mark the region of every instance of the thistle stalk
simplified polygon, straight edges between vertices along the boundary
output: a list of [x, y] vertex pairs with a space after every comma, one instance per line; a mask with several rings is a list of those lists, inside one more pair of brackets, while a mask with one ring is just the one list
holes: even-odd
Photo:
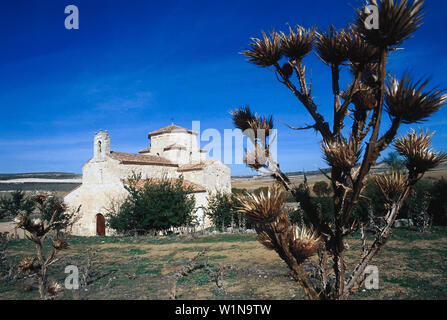
[[[308, 225], [299, 227], [315, 229], [315, 240], [304, 232], [299, 238], [295, 228], [282, 211], [282, 203], [273, 192], [262, 199], [263, 206], [254, 206], [255, 199], [248, 196], [252, 204], [242, 209], [250, 217], [254, 217], [260, 225], [257, 229], [260, 241], [268, 248], [276, 251], [289, 267], [295, 280], [303, 288], [310, 299], [346, 299], [363, 284], [365, 268], [391, 237], [392, 227], [403, 204], [413, 186], [429, 171], [447, 160], [447, 153], [436, 152], [431, 149], [431, 134], [410, 132], [407, 136], [396, 139], [397, 133], [402, 124], [409, 124], [424, 120], [440, 109], [447, 101], [447, 96], [443, 90], [425, 91], [428, 82], [412, 82], [407, 74], [399, 82], [394, 79], [387, 81], [387, 63], [389, 53], [404, 42], [421, 26], [423, 1], [399, 1], [377, 0], [381, 27], [380, 31], [366, 29], [364, 23], [364, 8], [358, 8], [356, 24], [345, 30], [338, 31], [332, 26], [326, 31], [320, 31], [313, 34], [304, 32], [304, 28], [290, 29], [290, 34], [271, 35], [262, 45], [257, 39], [250, 50], [242, 53], [255, 61], [250, 62], [272, 68], [279, 82], [289, 89], [316, 122], [303, 128], [288, 127], [297, 130], [314, 129], [321, 134], [324, 158], [331, 168], [330, 176], [333, 192], [332, 201], [334, 209], [330, 221], [323, 219], [311, 196], [306, 180], [302, 188], [297, 188], [279, 168], [279, 164], [269, 155], [265, 157], [261, 168], [269, 171], [277, 183], [290, 192], [306, 214]], [[375, 181], [386, 199], [385, 226], [381, 227], [373, 223], [376, 232], [374, 242], [368, 244], [363, 222], [352, 216], [364, 190], [372, 167], [385, 149], [394, 141], [395, 149], [404, 157], [408, 172], [406, 176], [394, 173], [389, 176], [376, 177]], [[304, 56], [310, 52], [314, 40], [315, 52], [320, 60], [331, 68], [334, 119], [331, 131], [327, 122], [310, 94], [311, 88], [306, 82], [303, 61]], [[362, 251], [359, 263], [350, 271], [346, 269], [345, 254], [347, 247], [345, 237], [360, 230]], [[312, 257], [314, 245], [317, 238], [323, 243], [318, 249], [320, 277], [320, 285], [315, 287], [308, 280], [302, 265]], [[246, 122], [241, 118], [249, 118], [253, 127], [261, 126], [249, 109], [240, 109], [235, 113], [245, 117], [232, 116], [236, 126], [243, 129]], [[340, 69], [347, 63], [353, 74], [352, 83], [342, 92], [340, 88]], [[343, 129], [349, 106], [353, 106], [354, 119], [349, 137], [344, 137]], [[383, 136], [379, 137], [384, 111], [391, 117], [391, 124]], [[329, 281], [326, 267], [331, 267], [335, 276], [334, 282]], [[281, 69], [280, 60], [284, 58], [288, 60]], [[292, 72], [297, 76], [297, 86], [293, 81]], [[332, 266], [328, 266], [328, 257], [332, 257]], [[268, 151], [269, 146], [266, 139], [264, 145]]]

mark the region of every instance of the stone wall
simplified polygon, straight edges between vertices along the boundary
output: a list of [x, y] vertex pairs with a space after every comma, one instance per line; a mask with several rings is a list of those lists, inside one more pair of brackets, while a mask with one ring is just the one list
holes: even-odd
[[[151, 137], [151, 155], [156, 155], [164, 157], [180, 165], [193, 162], [198, 162], [205, 159], [206, 153], [203, 156], [198, 145], [197, 138], [196, 134], [191, 134], [187, 132], [172, 132]], [[163, 150], [167, 147], [172, 145], [175, 144], [185, 147], [185, 150], [180, 150], [176, 149], [170, 150]]]

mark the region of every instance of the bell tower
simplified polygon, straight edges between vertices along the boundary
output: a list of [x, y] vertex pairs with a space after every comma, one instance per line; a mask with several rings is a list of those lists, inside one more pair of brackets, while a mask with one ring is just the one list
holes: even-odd
[[93, 159], [98, 162], [101, 161], [105, 161], [107, 155], [110, 154], [110, 137], [107, 131], [103, 132], [100, 129], [99, 133], [95, 133], [94, 140], [94, 155]]

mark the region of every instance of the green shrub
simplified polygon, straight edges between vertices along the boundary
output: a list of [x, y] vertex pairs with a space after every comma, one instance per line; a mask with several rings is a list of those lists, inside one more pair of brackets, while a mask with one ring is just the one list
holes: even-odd
[[[398, 219], [413, 218], [425, 209], [433, 219], [433, 225], [447, 225], [447, 181], [443, 178], [434, 182], [428, 179], [424, 179], [417, 182], [399, 212]], [[384, 206], [385, 200], [382, 193], [372, 179], [370, 179], [363, 193], [364, 197], [360, 199], [356, 208], [353, 213], [353, 217], [366, 221], [368, 214], [369, 205], [371, 206], [375, 216], [382, 216], [387, 212]]]
[[7, 217], [13, 217], [17, 216], [20, 211], [24, 211], [30, 214], [34, 209], [34, 204], [32, 200], [27, 197], [24, 191], [17, 190], [13, 191], [9, 197], [4, 197], [0, 198], [0, 219]]
[[207, 199], [208, 201], [208, 206], [205, 210], [205, 214], [210, 218], [214, 225], [216, 227], [222, 230], [228, 227], [233, 223], [235, 227], [250, 228], [253, 223], [240, 214], [237, 210], [238, 203], [235, 197], [236, 194], [244, 192], [244, 191], [238, 188], [236, 192], [234, 189], [232, 194], [223, 193], [219, 191], [215, 193], [210, 194]]
[[332, 191], [330, 185], [325, 181], [320, 181], [315, 183], [312, 190], [318, 197], [329, 196]]
[[430, 193], [432, 197], [429, 206], [428, 210], [429, 214], [433, 217], [433, 223], [436, 225], [440, 225], [447, 226], [447, 180], [443, 178], [433, 184]]
[[383, 158], [383, 162], [388, 166], [391, 171], [399, 172], [404, 170], [405, 168], [405, 163], [402, 159], [398, 152], [393, 151], [389, 153], [388, 154], [388, 155]]
[[191, 194], [192, 190], [183, 186], [183, 178], [174, 181], [164, 178], [160, 180], [148, 179], [142, 188], [137, 187], [137, 182], [141, 180], [139, 176], [134, 175], [128, 180], [128, 184], [125, 187], [129, 194], [117, 212], [110, 212], [107, 214], [109, 227], [119, 232], [126, 232], [134, 230], [143, 231], [161, 231], [170, 229], [172, 227], [188, 226], [193, 224], [193, 213], [195, 206], [195, 199]]

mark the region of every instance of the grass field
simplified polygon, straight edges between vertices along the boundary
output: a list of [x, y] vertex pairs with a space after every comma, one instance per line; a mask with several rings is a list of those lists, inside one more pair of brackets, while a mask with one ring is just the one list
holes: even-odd
[[[166, 237], [162, 238], [132, 237], [70, 237], [71, 248], [63, 253], [64, 259], [51, 267], [50, 277], [63, 284], [65, 277], [64, 270], [65, 266], [71, 264], [79, 266], [81, 275], [86, 259], [88, 248], [97, 250], [90, 273], [93, 279], [99, 279], [88, 285], [87, 290], [77, 291], [65, 290], [59, 299], [169, 299], [174, 282], [177, 282], [177, 298], [182, 299], [304, 299], [303, 291], [289, 278], [287, 267], [275, 253], [266, 249], [257, 242], [255, 235], [229, 234], [191, 238]], [[397, 229], [392, 239], [373, 262], [379, 268], [380, 290], [362, 290], [352, 296], [352, 299], [447, 299], [447, 227], [436, 227], [431, 233], [421, 234], [413, 230]], [[38, 293], [35, 283], [28, 279], [17, 282], [0, 284], [0, 299], [37, 299]], [[33, 248], [28, 240], [15, 240], [10, 243], [8, 254], [10, 258], [17, 262], [24, 255], [32, 254]], [[195, 269], [190, 274], [177, 280], [175, 276], [189, 260], [206, 247], [209, 251], [197, 261]], [[353, 263], [360, 255], [358, 241], [353, 238], [349, 240], [350, 248], [347, 254], [349, 268]], [[217, 287], [215, 274], [219, 270], [223, 271], [223, 286]]]

